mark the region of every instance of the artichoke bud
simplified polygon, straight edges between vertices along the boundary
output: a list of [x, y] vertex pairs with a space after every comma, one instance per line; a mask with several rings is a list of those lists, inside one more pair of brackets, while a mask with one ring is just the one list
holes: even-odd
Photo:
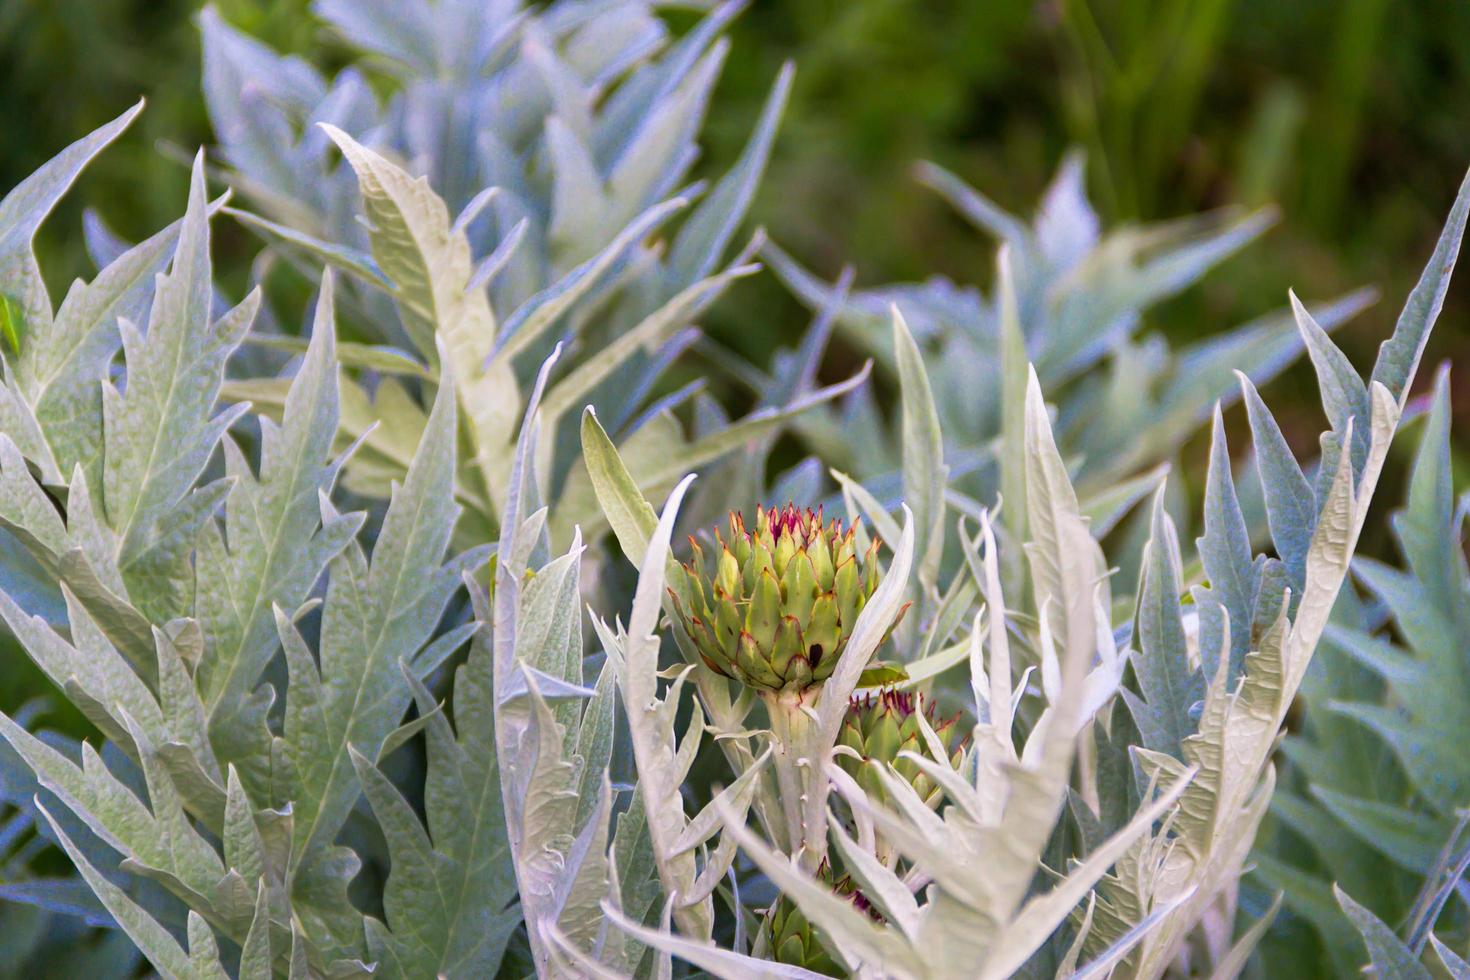
[[[837, 762], [876, 801], [889, 802], [878, 771], [883, 764], [891, 764], [898, 775], [910, 784], [927, 804], [937, 808], [942, 795], [941, 789], [909, 759], [899, 757], [901, 752], [908, 751], [958, 768], [963, 758], [963, 739], [956, 739], [959, 715], [946, 718], [937, 717], [935, 704], [919, 694], [888, 689], [852, 698], [837, 743], [852, 749], [861, 759], [846, 753], [836, 755]], [[922, 732], [918, 718], [921, 713], [950, 755], [945, 759], [937, 759]]]
[[[768, 912], [766, 923], [769, 929], [770, 955], [774, 961], [787, 965], [796, 966], [828, 976], [839, 977], [848, 975], [849, 971], [838, 958], [829, 952], [811, 923], [791, 899], [782, 895]], [[833, 883], [830, 868], [825, 860], [817, 870], [817, 879], [830, 884], [834, 893], [851, 901], [854, 906], [878, 923], [885, 922], [884, 918], [855, 885], [849, 875], [844, 875]]]
[[801, 510], [789, 504], [783, 509], [758, 507], [750, 525], [739, 512], [730, 515], [727, 537], [715, 532], [718, 547], [707, 561], [704, 548], [691, 542], [691, 561], [684, 566], [688, 602], [674, 602], [676, 615], [708, 667], [752, 687], [771, 692], [799, 693], [830, 678], [845, 650], [854, 623], [881, 580], [876, 541], [861, 555], [857, 552], [853, 528], [844, 529], [840, 521], [825, 523], [821, 511]]

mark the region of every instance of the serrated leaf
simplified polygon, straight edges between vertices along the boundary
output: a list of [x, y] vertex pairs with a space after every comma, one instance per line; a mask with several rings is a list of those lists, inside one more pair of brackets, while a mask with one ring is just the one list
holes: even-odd
[[462, 402], [461, 413], [472, 436], [476, 463], [493, 489], [503, 464], [503, 448], [508, 445], [518, 402], [516, 381], [505, 361], [491, 358], [497, 339], [496, 320], [484, 290], [468, 287], [474, 271], [468, 239], [464, 229], [451, 225], [448, 208], [423, 177], [415, 178], [335, 127], [322, 124], [358, 175], [377, 264], [393, 285], [393, 293], [409, 336], [424, 358], [437, 365], [442, 350]]
[[155, 967], [168, 977], [193, 978], [196, 974], [189, 956], [161, 924], [133, 901], [124, 891], [101, 874], [51, 816], [44, 806], [38, 802], [37, 806], [68, 855], [119, 925]]
[[1372, 373], [1372, 380], [1384, 385], [1402, 407], [1405, 401], [1425, 345], [1443, 304], [1470, 214], [1470, 173], [1466, 173], [1430, 259], [1405, 304], [1390, 338], [1381, 345]]
[[1306, 579], [1306, 559], [1316, 525], [1318, 505], [1312, 489], [1295, 460], [1275, 420], [1249, 381], [1242, 376], [1240, 380], [1253, 437], [1257, 471], [1261, 482], [1269, 526], [1278, 553], [1290, 574], [1293, 590], [1300, 594]]
[[901, 388], [904, 499], [914, 511], [918, 577], [926, 590], [935, 590], [943, 551], [944, 495], [948, 480], [939, 421], [928, 379], [919, 350], [896, 305], [893, 309], [893, 341]]
[[[1218, 404], [1213, 415], [1210, 457], [1205, 489], [1204, 534], [1196, 542], [1202, 566], [1209, 582], [1208, 597], [1225, 612], [1230, 633], [1230, 676], [1238, 674], [1251, 642], [1251, 625], [1260, 573], [1253, 561], [1251, 544], [1230, 468], [1230, 456], [1221, 413]], [[1216, 638], [1201, 632], [1200, 656], [1205, 672], [1212, 677], [1215, 666], [1212, 659], [1219, 645]]]
[[[337, 367], [334, 355], [333, 286], [330, 274], [323, 281], [311, 343], [286, 396], [282, 426], [262, 420], [261, 462], [257, 475], [231, 440], [225, 440], [226, 469], [235, 481], [226, 504], [224, 534], [217, 533], [212, 525], [199, 540], [196, 613], [212, 644], [211, 656], [200, 666], [196, 679], [212, 726], [224, 746], [250, 738], [247, 699], [278, 644], [272, 607], [298, 608], [330, 560], [346, 546], [362, 522], [360, 514], [322, 520], [318, 496], [330, 490], [338, 468], [329, 457], [337, 429], [338, 409]], [[238, 761], [228, 751], [225, 761]]]
[[126, 394], [104, 386], [102, 491], [107, 521], [116, 536], [116, 563], [134, 587], [141, 589], [144, 609], [166, 620], [178, 609], [177, 598], [164, 602], [150, 594], [176, 575], [192, 540], [169, 537], [166, 522], [201, 521], [208, 514], [190, 510], [190, 489], [226, 429], [244, 409], [239, 406], [210, 418], [222, 382], [224, 362], [248, 329], [259, 301], [256, 293], [217, 322], [212, 321], [212, 286], [202, 154], [195, 160], [188, 206], [168, 274], [158, 277], [146, 339], [127, 323], [121, 325], [127, 372]]
[[154, 278], [171, 256], [183, 222], [175, 222], [148, 239], [128, 249], [107, 264], [91, 282], [74, 281], [48, 329], [33, 332], [15, 364], [17, 384], [32, 407], [62, 474], [81, 464], [95, 475], [103, 434], [99, 381], [119, 347], [118, 319], [139, 322], [151, 303]]
[[1370, 911], [1355, 901], [1339, 888], [1334, 888], [1335, 895], [1344, 912], [1358, 929], [1367, 948], [1374, 976], [1386, 980], [1429, 980], [1430, 974], [1407, 947], [1397, 938], [1389, 927]]
[[[294, 730], [289, 713], [285, 737], [302, 782], [296, 801], [294, 838], [301, 856], [332, 842], [357, 793], [357, 779], [349, 758], [349, 747], [372, 759], [407, 707], [412, 695], [397, 668], [400, 661], [411, 659], [427, 643], [449, 597], [458, 586], [460, 569], [484, 559], [472, 553], [446, 565], [442, 561], [458, 510], [453, 501], [455, 408], [453, 387], [442, 384], [422, 442], [404, 482], [391, 499], [370, 563], [355, 543], [333, 559], [322, 614], [320, 648], [321, 734]], [[302, 669], [315, 674], [309, 655]]]
[[1178, 543], [1174, 525], [1164, 508], [1163, 487], [1154, 497], [1151, 535], [1146, 550], [1135, 621], [1139, 652], [1130, 660], [1142, 694], [1142, 699], [1125, 695], [1146, 747], [1183, 759], [1183, 741], [1195, 730], [1190, 709], [1206, 695], [1203, 675], [1190, 664], [1179, 596], [1182, 589]]
[[668, 279], [673, 288], [680, 289], [703, 278], [715, 267], [747, 210], [762, 177], [774, 143], [776, 129], [789, 97], [795, 73], [793, 63], [787, 62], [782, 66], [750, 137], [735, 164], [684, 222], [670, 248], [668, 263]]

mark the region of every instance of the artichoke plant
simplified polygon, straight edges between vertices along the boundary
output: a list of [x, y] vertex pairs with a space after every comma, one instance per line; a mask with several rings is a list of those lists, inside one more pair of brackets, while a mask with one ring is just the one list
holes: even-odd
[[[614, 399], [593, 394], [703, 305], [693, 301], [628, 332], [603, 312], [663, 302], [653, 279], [618, 291], [589, 271], [542, 298], [508, 305], [500, 245], [474, 269], [475, 197], [451, 220], [450, 176], [426, 166], [426, 180], [347, 134], [347, 125], [329, 131], [357, 180], [374, 265], [332, 231], [332, 261], [360, 283], [340, 290], [349, 323], [375, 295], [424, 342], [413, 362], [339, 338], [335, 276], [322, 275], [313, 326], [293, 370], [253, 390], [278, 399], [220, 410], [242, 345], [300, 347], [260, 328], [258, 291], [231, 310], [216, 302], [205, 156], [196, 157], [184, 219], [120, 254], [53, 307], [30, 242], [83, 166], [124, 130], [137, 109], [68, 149], [0, 201], [0, 288], [11, 335], [0, 382], [0, 608], [2, 626], [99, 735], [100, 749], [39, 734], [24, 713], [0, 713], [5, 898], [70, 908], [118, 929], [160, 976], [193, 978], [674, 977], [673, 956], [712, 976], [805, 976], [772, 958], [840, 974], [918, 980], [1024, 977], [1237, 975], [1270, 916], [1233, 938], [1240, 879], [1274, 789], [1280, 735], [1342, 587], [1470, 216], [1468, 179], [1427, 269], [1369, 375], [1360, 375], [1305, 307], [1292, 314], [1319, 374], [1328, 421], [1319, 462], [1304, 470], [1244, 371], [1240, 377], [1269, 552], [1249, 532], [1221, 416], [1215, 412], [1195, 574], [1159, 493], [1150, 515], [1136, 602], [1115, 604], [1100, 531], [1133, 495], [1079, 496], [1089, 459], [1131, 469], [1142, 455], [1105, 456], [1108, 444], [1064, 439], [1078, 416], [1064, 404], [1054, 420], [1041, 380], [1080, 392], [1094, 348], [1031, 347], [1025, 278], [1002, 262], [996, 402], [999, 438], [982, 444], [1005, 510], [948, 490], [955, 440], [903, 315], [891, 310], [902, 436], [901, 521], [872, 486], [846, 481], [843, 496], [894, 546], [885, 573], [864, 532], [792, 507], [732, 521], [730, 539], [667, 582], [669, 543], [696, 466], [772, 435], [780, 412], [702, 434], [684, 453], [668, 398], [643, 411], [655, 378]], [[1449, 484], [1417, 472], [1404, 537], [1414, 581], [1364, 564], [1364, 580], [1431, 664], [1439, 612], [1458, 609]], [[450, 63], [425, 57], [415, 17], [455, 50], [489, 58], [451, 16], [502, 12], [475, 0], [319, 2], [438, 80]], [[955, 773], [950, 729], [916, 695], [850, 700], [910, 594], [920, 601], [898, 643], [914, 686], [965, 666], [969, 744]], [[740, 204], [693, 216], [667, 250], [609, 260], [633, 277], [703, 237], [678, 282], [706, 281]], [[1377, 975], [1417, 978], [1428, 942], [1445, 976], [1470, 970], [1435, 938], [1430, 915], [1401, 942], [1379, 924], [1364, 932]], [[584, 581], [609, 571], [580, 529], [592, 510], [639, 572], [626, 619], [587, 599]], [[667, 73], [595, 88], [606, 111], [678, 85], [702, 51], [698, 26], [682, 36]], [[404, 425], [380, 450], [380, 508], [336, 447], [371, 435], [366, 384], [384, 421]], [[13, 871], [28, 821], [78, 872], [59, 884]], [[1057, 310], [1118, 340], [1137, 300], [1093, 301], [1079, 293]], [[1360, 703], [1378, 723], [1413, 691], [1404, 658], [1369, 650], [1400, 696]], [[687, 630], [690, 667], [661, 671], [663, 613]], [[780, 892], [749, 953], [739, 894]], [[561, 474], [553, 436], [583, 404], [581, 454]], [[987, 380], [941, 344], [955, 381], [988, 398]], [[610, 6], [550, 4], [517, 24], [552, 29], [546, 11], [592, 16]], [[1113, 395], [1151, 412], [1121, 357]], [[637, 21], [602, 21], [600, 52], [617, 50]], [[710, 760], [730, 781], [692, 814]], [[1229, 349], [1179, 365], [1196, 388]], [[240, 85], [245, 108], [266, 112], [280, 92]], [[549, 65], [535, 30], [517, 40], [531, 67]], [[964, 514], [945, 564], [949, 506]], [[292, 144], [267, 122], [257, 143]], [[599, 419], [624, 432], [627, 461]], [[592, 220], [571, 196], [564, 214]], [[660, 510], [647, 495], [672, 483]]]
[[[857, 540], [859, 524], [844, 529], [841, 520], [824, 521], [822, 510], [799, 509], [790, 503], [783, 509], [757, 507], [754, 523], [748, 528], [741, 512], [730, 513], [728, 540], [715, 530], [719, 553], [711, 564], [697, 541], [691, 536], [692, 561], [684, 565], [690, 604], [687, 610], [670, 589], [679, 619], [708, 668], [769, 696], [778, 694], [799, 700], [831, 676], [846, 647], [854, 623], [880, 582], [881, 572], [875, 555], [881, 543], [875, 538], [860, 552]], [[888, 669], [880, 666], [864, 675], [869, 684], [888, 675]]]

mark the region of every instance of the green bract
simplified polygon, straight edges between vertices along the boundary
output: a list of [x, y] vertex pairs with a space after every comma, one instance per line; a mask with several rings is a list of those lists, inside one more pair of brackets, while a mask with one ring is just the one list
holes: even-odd
[[753, 527], [747, 528], [742, 514], [731, 513], [729, 540], [715, 532], [720, 552], [710, 564], [699, 544], [691, 537], [693, 560], [684, 566], [689, 589], [690, 609], [674, 598], [679, 618], [708, 668], [752, 687], [770, 691], [801, 692], [830, 678], [844, 650], [856, 619], [879, 584], [881, 573], [875, 557], [879, 543], [875, 538], [860, 557], [855, 541], [856, 525], [845, 530], [839, 520], [824, 524], [822, 513], [788, 504], [783, 510], [757, 508]]

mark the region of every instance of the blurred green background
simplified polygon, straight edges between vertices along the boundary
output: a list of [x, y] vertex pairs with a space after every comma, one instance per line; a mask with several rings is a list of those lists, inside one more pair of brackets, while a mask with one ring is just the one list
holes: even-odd
[[[1339, 340], [1356, 359], [1370, 357], [1424, 258], [1470, 153], [1470, 4], [1429, 0], [992, 0], [756, 0], [732, 30], [734, 48], [705, 134], [712, 168], [733, 158], [782, 59], [799, 63], [796, 91], [756, 214], [779, 242], [823, 274], [854, 262], [860, 285], [943, 274], [962, 282], [989, 283], [994, 248], [908, 176], [915, 159], [940, 161], [1010, 210], [1029, 212], [1068, 146], [1086, 149], [1093, 199], [1108, 221], [1166, 218], [1230, 203], [1279, 205], [1280, 225], [1200, 287], [1163, 308], [1154, 324], [1179, 338], [1225, 326], [1282, 303], [1288, 285], [1306, 297], [1322, 297], [1372, 282], [1390, 299], [1346, 327]], [[81, 209], [92, 206], [123, 235], [142, 236], [178, 213], [186, 172], [159, 147], [191, 148], [210, 139], [200, 96], [196, 4], [187, 0], [0, 0], [0, 186], [9, 187], [66, 144], [146, 95], [151, 107], [120, 145], [99, 159], [42, 234], [43, 264], [58, 287], [86, 268], [77, 231]], [[275, 47], [305, 52], [330, 66], [334, 42], [307, 14], [308, 0], [220, 0], [222, 15]], [[757, 353], [791, 335], [804, 318], [774, 281], [753, 282], [725, 307], [721, 326], [732, 344]], [[1460, 359], [1470, 345], [1463, 298], [1452, 304], [1427, 357]], [[250, 255], [255, 241], [222, 223], [222, 264]], [[1303, 414], [1299, 433], [1316, 433], [1316, 417]], [[1299, 373], [1278, 383], [1288, 402]], [[1470, 396], [1455, 400], [1460, 413], [1470, 412]]]
[[[780, 242], [830, 277], [845, 260], [856, 264], [860, 285], [943, 273], [961, 282], [990, 283], [995, 249], [909, 176], [914, 159], [935, 159], [1010, 210], [1029, 214], [1067, 147], [1086, 150], [1090, 191], [1106, 222], [1163, 219], [1228, 204], [1277, 205], [1281, 223], [1198, 287], [1159, 310], [1152, 324], [1181, 339], [1227, 326], [1282, 304], [1289, 286], [1305, 298], [1324, 298], [1364, 284], [1378, 285], [1385, 300], [1341, 330], [1338, 340], [1357, 363], [1369, 363], [1419, 272], [1470, 157], [1470, 3], [1349, 0], [1055, 0], [973, 3], [962, 0], [785, 0], [758, 3], [734, 28], [737, 53], [725, 79], [731, 113], [712, 120], [720, 154], [729, 154], [762, 84], [783, 56], [799, 61], [796, 94], [757, 213]], [[1276, 384], [1274, 400], [1298, 449], [1311, 453], [1321, 423], [1310, 369], [1303, 365]], [[1456, 289], [1425, 362], [1470, 355], [1469, 293]], [[1454, 400], [1460, 413], [1470, 413], [1470, 395]]]

